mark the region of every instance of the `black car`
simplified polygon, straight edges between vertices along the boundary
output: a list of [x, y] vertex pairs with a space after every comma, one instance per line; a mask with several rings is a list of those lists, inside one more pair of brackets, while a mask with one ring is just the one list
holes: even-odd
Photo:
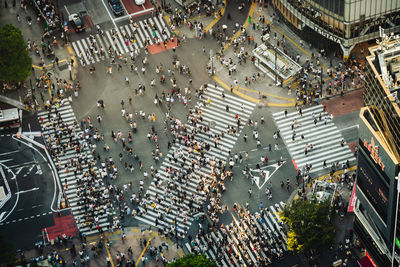
[[115, 15], [119, 16], [124, 14], [124, 10], [120, 1], [121, 0], [108, 0], [108, 2], [111, 8]]
[[84, 26], [82, 21], [79, 15], [75, 13], [69, 16], [69, 21], [72, 27], [76, 32], [80, 32], [84, 30]]

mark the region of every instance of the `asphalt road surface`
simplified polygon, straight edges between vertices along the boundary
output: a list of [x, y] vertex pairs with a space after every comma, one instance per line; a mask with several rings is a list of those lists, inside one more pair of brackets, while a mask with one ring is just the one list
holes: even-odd
[[55, 195], [55, 180], [47, 162], [38, 152], [24, 145], [19, 146], [17, 142], [9, 136], [2, 136], [0, 139], [0, 162], [6, 176], [12, 193], [12, 197], [0, 210], [0, 233], [6, 236], [14, 245], [18, 249], [23, 249], [32, 247], [35, 242], [43, 240], [42, 233], [42, 228], [52, 225], [53, 221], [51, 207], [55, 198], [57, 202], [57, 195]]

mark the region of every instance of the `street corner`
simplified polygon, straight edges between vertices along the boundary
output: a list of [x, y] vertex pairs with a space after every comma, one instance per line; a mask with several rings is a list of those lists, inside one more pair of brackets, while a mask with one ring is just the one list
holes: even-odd
[[144, 3], [142, 4], [139, 3], [143, 1], [121, 0], [122, 3], [126, 10], [128, 15], [132, 18], [137, 18], [144, 15], [150, 13], [155, 10], [155, 9], [150, 1], [151, 0], [146, 0], [142, 2]]
[[155, 44], [147, 46], [148, 51], [153, 55], [156, 54], [169, 50], [174, 49], [181, 46], [181, 45], [177, 38], [174, 38], [173, 41], [170, 39], [166, 40], [163, 42], [159, 42]]
[[[143, 266], [159, 266], [159, 260], [163, 257], [166, 261], [170, 261], [182, 257], [184, 254], [181, 248], [168, 239], [163, 236], [160, 236], [158, 232], [154, 232], [146, 227], [137, 227], [129, 229], [125, 229], [125, 234], [116, 234], [108, 238], [110, 246], [106, 248], [108, 258], [114, 263], [118, 265], [121, 261], [121, 255], [125, 255], [126, 259], [130, 261], [135, 262], [137, 267], [141, 262]], [[156, 258], [157, 251], [161, 252]]]
[[341, 97], [338, 96], [322, 102], [323, 105], [326, 106], [326, 110], [328, 114], [332, 114], [334, 118], [335, 117], [341, 116], [352, 112], [358, 111], [364, 106], [363, 97], [364, 90], [359, 90], [352, 92], [348, 93]]
[[231, 89], [231, 86], [222, 81], [222, 79], [217, 76], [213, 76], [213, 78], [220, 86], [233, 93], [247, 100], [260, 105], [272, 107], [291, 107], [295, 106], [296, 99], [282, 96], [277, 94], [268, 93], [265, 89], [261, 90], [257, 90], [238, 86], [233, 86]]

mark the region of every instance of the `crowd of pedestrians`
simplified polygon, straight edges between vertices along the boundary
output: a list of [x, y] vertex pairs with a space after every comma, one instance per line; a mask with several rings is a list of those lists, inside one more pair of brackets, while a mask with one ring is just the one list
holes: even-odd
[[[276, 220], [270, 209], [261, 207], [259, 211], [253, 214], [244, 208], [234, 205], [233, 209], [234, 213], [234, 219], [232, 223], [228, 225], [221, 224], [220, 226], [214, 225], [210, 225], [208, 229], [199, 228], [198, 232], [195, 237], [189, 236], [190, 248], [193, 253], [206, 253], [216, 260], [221, 265], [237, 265], [242, 266], [246, 265], [261, 266], [267, 266], [274, 260], [282, 258], [286, 249], [285, 240], [287, 239], [285, 227], [281, 221]], [[276, 210], [281, 211], [280, 205], [275, 205]]]
[[[183, 238], [187, 233], [187, 228], [181, 228], [177, 223], [185, 224], [190, 217], [203, 216], [203, 205], [207, 202], [207, 214], [211, 220], [210, 228], [206, 231], [201, 226], [195, 238], [189, 236], [192, 251], [198, 253], [215, 246], [215, 255], [218, 262], [223, 259], [233, 264], [266, 265], [283, 256], [285, 249], [286, 230], [282, 225], [274, 226], [267, 225], [266, 218], [272, 216], [270, 209], [261, 207], [254, 215], [244, 208], [234, 206], [238, 219], [226, 226], [219, 221], [220, 215], [228, 211], [228, 206], [222, 202], [221, 197], [226, 188], [226, 182], [233, 179], [232, 166], [249, 155], [230, 155], [226, 161], [207, 155], [211, 148], [224, 150], [218, 143], [224, 135], [238, 135], [240, 126], [247, 123], [236, 116], [237, 127], [231, 127], [217, 135], [202, 123], [202, 108], [210, 104], [210, 99], [203, 97], [205, 86], [195, 90], [195, 95], [199, 98], [200, 106], [188, 109], [187, 124], [170, 114], [173, 106], [180, 103], [185, 107], [192, 101], [191, 94], [193, 90], [190, 67], [175, 56], [171, 67], [158, 65], [150, 84], [152, 88], [159, 82], [167, 90], [155, 95], [154, 104], [167, 106], [166, 118], [156, 118], [155, 113], [131, 109], [132, 97], [146, 95], [146, 85], [140, 85], [134, 88], [128, 100], [129, 106], [122, 100], [120, 104], [123, 119], [129, 127], [128, 131], [113, 130], [108, 133], [101, 132], [102, 116], [97, 114], [96, 119], [90, 117], [70, 124], [65, 123], [57, 109], [51, 110], [52, 104], [57, 107], [64, 102], [52, 101], [74, 96], [78, 97], [81, 87], [79, 80], [75, 83], [60, 79], [53, 80], [45, 73], [37, 79], [37, 86], [51, 91], [53, 99], [45, 101], [41, 92], [40, 97], [49, 111], [47, 118], [40, 118], [44, 126], [43, 131], [53, 131], [46, 139], [46, 144], [56, 163], [57, 170], [67, 173], [73, 173], [77, 180], [76, 193], [85, 212], [77, 221], [79, 228], [88, 227], [101, 233], [119, 228], [126, 216], [145, 215], [150, 212], [157, 214], [156, 226], [163, 235]], [[230, 33], [218, 26], [205, 34], [203, 24], [188, 22], [189, 18], [204, 12], [208, 15], [215, 13], [216, 7], [207, 3], [195, 9], [175, 10], [172, 20], [176, 28], [183, 24], [196, 28], [200, 38], [209, 33], [220, 45], [221, 49], [217, 55], [218, 62], [227, 68], [231, 76], [240, 65], [250, 62], [249, 49], [257, 46], [253, 36], [241, 24], [236, 24], [235, 31], [242, 31], [241, 35], [232, 41], [233, 57], [225, 58], [224, 53], [226, 44], [230, 42]], [[99, 46], [91, 36], [92, 43], [85, 54], [76, 55], [82, 64], [85, 56], [93, 64], [95, 57], [111, 57], [107, 73], [112, 75], [113, 65], [119, 70], [127, 67], [131, 72], [147, 74], [147, 48], [141, 61], [136, 60], [141, 53], [139, 49], [131, 49], [129, 57], [118, 53], [111, 44], [108, 48]], [[299, 78], [299, 89], [296, 93], [298, 102], [308, 103], [318, 94], [320, 71], [319, 62], [307, 61]], [[329, 83], [329, 94], [340, 87], [347, 78], [354, 85], [362, 84], [362, 67], [356, 61], [327, 70], [334, 80]], [[140, 134], [146, 134], [152, 146], [152, 157], [154, 161], [149, 168], [145, 168], [133, 145], [133, 136], [138, 133], [138, 125], [147, 120], [151, 125], [147, 131], [141, 129]], [[120, 174], [121, 167], [131, 173], [139, 174], [139, 186], [134, 189], [132, 182], [119, 186], [114, 185]], [[51, 1], [37, 0], [37, 4], [49, 22], [56, 22], [57, 18]], [[165, 190], [163, 194], [151, 195], [145, 193], [144, 184], [149, 177], [155, 178], [154, 187]], [[173, 141], [168, 141], [168, 148], [179, 147], [166, 156], [160, 151], [159, 135], [169, 136]], [[263, 16], [252, 24], [253, 30], [264, 34], [271, 31]], [[129, 47], [136, 42], [134, 36], [114, 31], [112, 39], [122, 38]], [[110, 151], [109, 138], [120, 147], [118, 159], [100, 154]], [[247, 124], [254, 129], [253, 137], [258, 147], [262, 147], [257, 128], [258, 122], [249, 120]], [[105, 214], [109, 215], [110, 221], [109, 229], [104, 229], [100, 226], [99, 217]], [[260, 79], [259, 72], [242, 79], [246, 86]], [[184, 89], [178, 88], [176, 71], [186, 76]], [[39, 44], [28, 40], [28, 48], [40, 57]], [[188, 184], [194, 179], [199, 181], [195, 194], [188, 189]], [[42, 40], [42, 53], [46, 54], [46, 48], [56, 44]], [[77, 155], [64, 162], [58, 157], [68, 155], [72, 150]], [[164, 156], [169, 167], [158, 169], [157, 165]], [[162, 133], [155, 129], [155, 121], [164, 121]], [[267, 150], [279, 150], [278, 143], [267, 145]], [[183, 219], [179, 222], [172, 206], [176, 206]], [[352, 179], [346, 174], [341, 180], [351, 185]], [[271, 186], [267, 186], [266, 194], [268, 199], [272, 198]], [[98, 100], [98, 108], [106, 110], [103, 100]], [[170, 224], [165, 223], [164, 217], [175, 217]], [[165, 182], [160, 173], [168, 177], [167, 186], [162, 186]], [[113, 205], [118, 206], [119, 216], [115, 215]], [[272, 136], [276, 141], [279, 137], [279, 130]], [[234, 80], [231, 88], [238, 85], [240, 81]], [[168, 42], [175, 43], [176, 37], [171, 37]], [[263, 175], [259, 163], [256, 169]], [[252, 170], [248, 168], [246, 172], [248, 178]], [[268, 157], [261, 159], [268, 165]], [[89, 69], [90, 73], [96, 72], [94, 67]], [[64, 181], [64, 190], [70, 186]], [[47, 70], [42, 57], [42, 67]], [[129, 87], [129, 77], [124, 80]], [[58, 57], [52, 62], [58, 65]], [[91, 160], [87, 156], [88, 152], [92, 155]], [[154, 35], [154, 42], [160, 41]], [[157, 11], [157, 16], [162, 16], [161, 12]], [[282, 157], [278, 163], [284, 163]], [[205, 140], [198, 135], [206, 136]]]
[[[108, 229], [102, 229], [100, 225], [99, 217], [106, 214], [114, 220], [110, 227], [119, 228], [119, 222], [115, 216], [113, 218], [111, 197], [114, 193], [114, 189], [112, 185], [107, 186], [105, 190], [102, 189], [105, 185], [101, 175], [96, 169], [96, 159], [93, 158], [89, 159], [87, 154], [94, 154], [95, 145], [93, 141], [97, 135], [99, 135], [98, 129], [94, 129], [92, 122], [85, 124], [84, 123], [82, 129], [76, 120], [73, 124], [68, 124], [64, 122], [61, 115], [56, 107], [62, 103], [57, 104], [55, 109], [47, 113], [47, 118], [41, 116], [42, 128], [46, 134], [46, 145], [54, 160], [56, 168], [58, 173], [73, 174], [76, 180], [75, 191], [78, 198], [78, 205], [84, 209], [83, 215], [76, 220], [78, 228], [89, 227], [90, 230], [97, 229], [100, 233]], [[64, 195], [70, 186], [66, 178], [63, 182]], [[62, 161], [59, 157], [63, 157]]]

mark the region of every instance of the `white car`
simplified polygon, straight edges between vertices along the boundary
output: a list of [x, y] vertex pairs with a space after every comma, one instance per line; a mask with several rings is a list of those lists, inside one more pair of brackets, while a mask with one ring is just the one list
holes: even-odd
[[135, 4], [138, 5], [143, 5], [145, 2], [145, 0], [135, 0]]

